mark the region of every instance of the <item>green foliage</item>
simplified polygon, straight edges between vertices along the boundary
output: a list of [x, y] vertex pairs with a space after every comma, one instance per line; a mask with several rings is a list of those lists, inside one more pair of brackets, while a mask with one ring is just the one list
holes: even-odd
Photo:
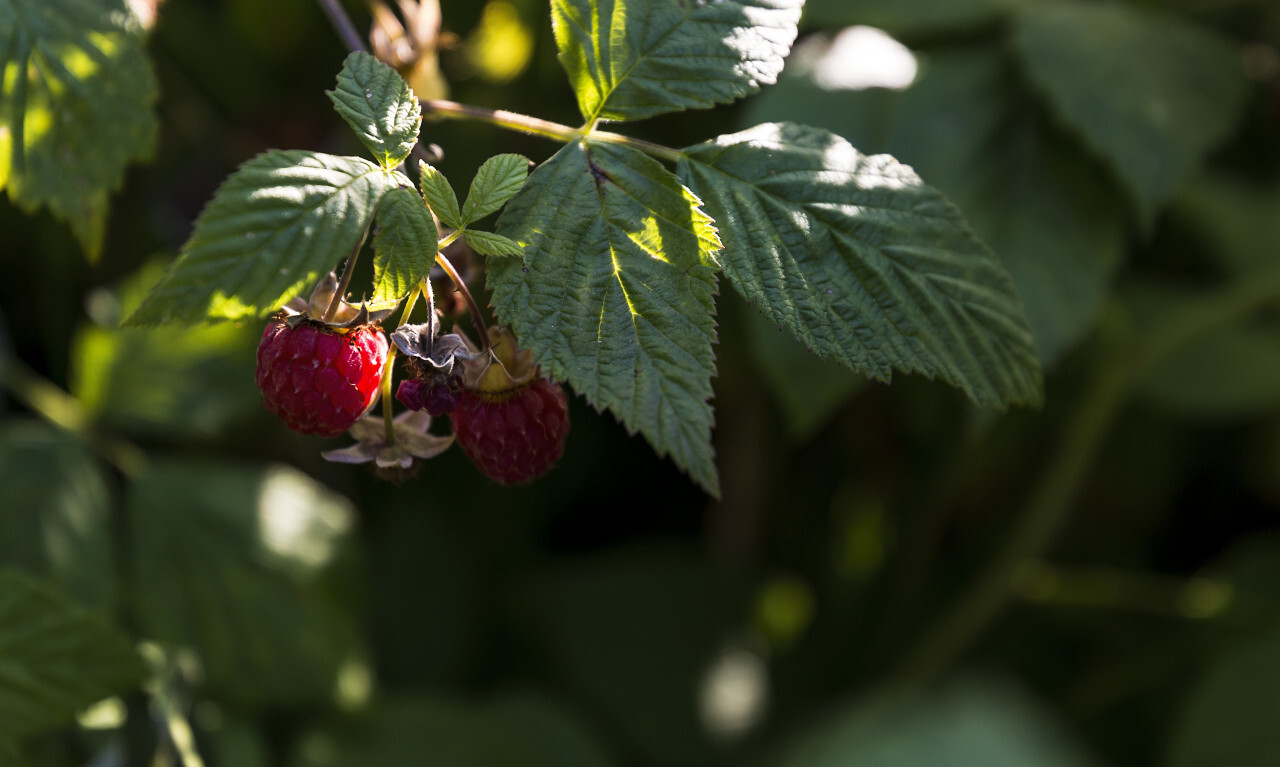
[[346, 59], [338, 76], [336, 90], [327, 92], [336, 109], [384, 169], [390, 170], [400, 165], [409, 155], [417, 142], [421, 115], [420, 104], [404, 79], [393, 69], [367, 53], [354, 51]]
[[805, 20], [807, 24], [829, 27], [855, 25], [868, 25], [900, 35], [918, 35], [943, 33], [980, 26], [1002, 20], [1014, 8], [1030, 4], [1031, 0], [808, 0], [805, 4]]
[[795, 38], [803, 0], [718, 0], [712, 3], [689, 0], [552, 0], [553, 26], [561, 60], [577, 96], [580, 110], [589, 123], [598, 120], [635, 120], [692, 108], [707, 108], [743, 97], [774, 81]]
[[806, 346], [871, 377], [888, 381], [894, 368], [937, 376], [964, 389], [978, 404], [1000, 407], [1039, 402], [1041, 382], [1031, 337], [1012, 283], [996, 259], [969, 230], [960, 213], [909, 169], [885, 155], [866, 157], [833, 133], [788, 123], [768, 124], [686, 149], [679, 166], [682, 177], [703, 199], [725, 238], [724, 269], [739, 291], [771, 321], [785, 326]]
[[1021, 296], [1041, 364], [1052, 365], [1095, 323], [1123, 253], [1125, 220], [1121, 195], [1106, 182], [1101, 168], [1050, 124], [1024, 90], [1010, 57], [987, 47], [968, 46], [924, 57], [918, 80], [905, 91], [871, 90], [826, 91], [813, 82], [812, 72], [800, 67], [752, 103], [751, 121], [787, 118], [830, 129], [867, 153], [885, 152], [912, 166], [958, 206], [973, 229], [999, 256]]
[[131, 485], [127, 504], [136, 581], [136, 609], [140, 630], [151, 638], [198, 651], [209, 686], [215, 693], [244, 706], [278, 705], [328, 699], [333, 695], [340, 669], [357, 658], [357, 647], [344, 606], [325, 584], [326, 575], [340, 562], [352, 523], [350, 503], [292, 468], [276, 467], [261, 469], [194, 463], [159, 463]]
[[562, 704], [531, 693], [510, 693], [481, 703], [438, 696], [397, 699], [363, 715], [333, 735], [317, 733], [303, 740], [295, 767], [398, 767], [410, 763], [439, 764], [454, 767], [607, 767], [613, 763], [594, 735]]
[[449, 183], [442, 173], [432, 166], [420, 161], [419, 166], [421, 191], [429, 206], [442, 223], [454, 229], [463, 229], [465, 224], [456, 195]]
[[1012, 42], [1032, 82], [1042, 90], [1063, 123], [1079, 133], [1096, 153], [1110, 164], [1132, 197], [1144, 228], [1150, 230], [1157, 212], [1198, 167], [1206, 152], [1222, 141], [1237, 121], [1247, 92], [1235, 49], [1204, 29], [1113, 3], [1065, 2], [1019, 16]]
[[501, 154], [490, 158], [483, 163], [474, 177], [466, 200], [462, 206], [460, 216], [461, 223], [466, 226], [498, 210], [520, 190], [528, 176], [529, 159], [519, 154]]
[[385, 193], [379, 204], [376, 218], [378, 229], [374, 237], [374, 293], [370, 300], [374, 306], [394, 305], [410, 293], [428, 274], [434, 262], [437, 245], [437, 230], [429, 209], [412, 189], [394, 188]]
[[499, 257], [508, 256], [519, 256], [524, 252], [518, 243], [508, 238], [492, 233], [467, 229], [464, 234], [466, 242], [473, 250], [482, 255]]
[[11, 567], [50, 580], [83, 604], [109, 613], [115, 602], [117, 584], [112, 574], [108, 527], [110, 498], [103, 474], [80, 441], [47, 425], [27, 420], [12, 420], [0, 427], [0, 508], [0, 566]]
[[159, 128], [153, 108], [157, 95], [156, 80], [144, 51], [145, 35], [123, 0], [0, 0], [0, 73], [4, 73], [0, 97], [0, 190], [7, 187], [10, 199], [29, 212], [44, 206], [67, 222], [91, 261], [101, 254], [111, 192], [120, 187], [127, 164], [151, 157]]
[[107, 696], [131, 687], [141, 679], [144, 669], [127, 638], [94, 613], [85, 610], [48, 584], [14, 571], [0, 569], [0, 743], [9, 742], [52, 724], [69, 722], [75, 713]]
[[196, 222], [194, 231], [176, 262], [127, 323], [140, 326], [221, 318], [232, 319], [264, 315], [304, 292], [362, 241], [383, 193], [398, 185], [412, 187], [409, 181], [361, 158], [333, 156], [314, 152], [271, 150], [246, 163], [222, 185]]
[[525, 259], [500, 259], [489, 264], [489, 282], [497, 315], [508, 324], [551, 378], [568, 382], [594, 406], [612, 411], [629, 430], [641, 432], [660, 455], [668, 455], [708, 492], [717, 495], [719, 488], [710, 440], [714, 326], [715, 252], [720, 245], [711, 221], [700, 209], [700, 202], [657, 162], [631, 148], [583, 142], [569, 145], [538, 168], [499, 220], [499, 232], [522, 245]]

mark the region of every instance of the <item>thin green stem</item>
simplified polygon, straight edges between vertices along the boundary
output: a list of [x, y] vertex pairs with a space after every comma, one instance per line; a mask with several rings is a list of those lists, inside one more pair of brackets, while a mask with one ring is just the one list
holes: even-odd
[[330, 322], [336, 314], [343, 301], [343, 297], [347, 290], [354, 271], [355, 265], [368, 233], [368, 228], [366, 224], [365, 233], [355, 245], [345, 264], [334, 294], [322, 317], [323, 322]]
[[469, 312], [483, 348], [489, 350], [491, 343], [486, 324], [478, 306], [467, 286], [457, 270], [443, 253], [443, 250], [460, 236], [460, 232], [454, 231], [439, 243], [436, 261], [453, 282], [456, 288], [462, 295], [468, 307]]

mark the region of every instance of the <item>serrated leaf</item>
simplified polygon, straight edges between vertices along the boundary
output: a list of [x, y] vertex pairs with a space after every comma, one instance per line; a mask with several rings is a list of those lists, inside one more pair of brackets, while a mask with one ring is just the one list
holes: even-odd
[[52, 587], [33, 578], [12, 571], [0, 570], [0, 741], [11, 741], [47, 726], [70, 722], [76, 713], [90, 704], [135, 685], [143, 676], [144, 669], [129, 640], [95, 613], [89, 612]]
[[670, 112], [730, 102], [775, 81], [795, 37], [804, 0], [552, 0], [552, 20], [560, 58], [574, 88], [582, 114], [589, 120], [634, 120]]
[[338, 76], [336, 90], [327, 92], [336, 109], [383, 168], [390, 169], [397, 167], [408, 157], [417, 142], [421, 120], [421, 106], [406, 82], [397, 72], [368, 53], [357, 51], [348, 55]]
[[353, 512], [348, 502], [296, 470], [285, 467], [226, 466], [208, 463], [158, 463], [130, 486], [127, 504], [135, 578], [135, 609], [140, 630], [155, 640], [192, 648], [199, 654], [210, 690], [244, 705], [316, 704], [332, 695], [340, 669], [358, 653], [349, 606], [323, 584], [341, 563], [348, 544]]
[[465, 230], [464, 235], [467, 243], [474, 251], [482, 255], [496, 257], [519, 256], [524, 252], [519, 243], [497, 234], [474, 230]]
[[987, 45], [932, 54], [922, 60], [921, 75], [905, 92], [877, 89], [832, 91], [821, 88], [802, 66], [752, 102], [747, 123], [786, 119], [832, 130], [866, 153], [887, 153], [909, 165], [959, 207], [975, 233], [992, 248], [1010, 274], [1021, 297], [1042, 365], [1052, 365], [1095, 324], [1126, 248], [1126, 224], [1122, 192], [1108, 180], [1105, 171], [1074, 139], [1045, 119], [1039, 106], [1020, 91], [1024, 89], [1009, 57]]
[[435, 260], [438, 241], [435, 223], [422, 199], [410, 189], [396, 188], [387, 192], [380, 203], [377, 215], [378, 228], [373, 241], [374, 255], [374, 294], [370, 302], [376, 306], [392, 305], [404, 298], [427, 276]]
[[1237, 52], [1227, 42], [1198, 27], [1115, 3], [1060, 3], [1019, 16], [1012, 39], [1031, 81], [1044, 92], [1060, 119], [1082, 136], [1091, 148], [1112, 166], [1133, 198], [1142, 223], [1150, 230], [1158, 209], [1177, 191], [1209, 150], [1225, 138], [1241, 114], [1248, 90]]
[[156, 80], [145, 52], [145, 34], [122, 0], [0, 0], [0, 189], [7, 185], [10, 198], [28, 212], [44, 206], [67, 223], [92, 261], [101, 251], [110, 193], [120, 187], [127, 164], [152, 156], [159, 126], [153, 108], [157, 95]]
[[385, 171], [365, 159], [294, 150], [272, 150], [245, 163], [224, 182], [196, 221], [194, 232], [169, 271], [126, 324], [140, 326], [259, 316], [274, 311], [290, 299], [309, 291], [320, 275], [333, 269], [363, 238], [382, 195], [393, 186], [412, 186], [404, 177]]
[[519, 191], [528, 176], [529, 159], [519, 154], [501, 154], [489, 158], [482, 164], [472, 182], [467, 199], [463, 205], [461, 213], [464, 224], [470, 224], [497, 210]]
[[686, 149], [679, 163], [680, 176], [703, 200], [719, 225], [725, 244], [723, 268], [740, 292], [772, 322], [785, 325], [806, 346], [871, 377], [888, 381], [893, 369], [939, 377], [963, 389], [977, 404], [995, 407], [1040, 402], [1041, 376], [1030, 333], [1012, 281], [991, 252], [971, 233], [959, 212], [908, 168], [887, 155], [863, 156], [839, 136], [818, 129], [786, 123], [767, 124]]
[[642, 432], [659, 454], [668, 455], [711, 494], [719, 491], [710, 438], [712, 414], [708, 401], [712, 393], [715, 277], [713, 254], [719, 245], [712, 222], [700, 209], [700, 202], [657, 162], [630, 148], [581, 142], [569, 145], [537, 169], [500, 217], [498, 231], [523, 245], [524, 258], [491, 260], [488, 275], [495, 310], [551, 378], [567, 381], [594, 406], [611, 410], [629, 430]]
[[423, 196], [441, 222], [454, 229], [464, 228], [464, 223], [455, 192], [443, 174], [431, 165], [420, 161], [419, 165], [420, 175], [420, 185]]
[[0, 566], [13, 567], [54, 582], [83, 604], [108, 614], [114, 604], [115, 592], [109, 523], [111, 500], [104, 475], [85, 445], [65, 432], [38, 421], [15, 418], [0, 428], [0, 510]]

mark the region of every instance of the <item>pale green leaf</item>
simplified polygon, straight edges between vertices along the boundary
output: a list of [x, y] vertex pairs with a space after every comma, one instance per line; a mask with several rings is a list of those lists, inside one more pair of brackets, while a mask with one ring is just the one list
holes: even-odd
[[104, 475], [85, 445], [65, 432], [35, 420], [14, 420], [0, 428], [0, 566], [13, 567], [55, 582], [84, 605], [108, 614], [114, 604], [115, 586], [109, 527], [110, 496]]
[[355, 720], [303, 738], [295, 767], [403, 767], [410, 764], [437, 765], [452, 767], [606, 767], [614, 763], [600, 738], [587, 729], [576, 713], [552, 699], [530, 693], [510, 693], [480, 701], [439, 696], [401, 697], [368, 711]]
[[499, 154], [488, 159], [482, 164], [472, 182], [467, 199], [463, 205], [461, 213], [464, 225], [472, 223], [496, 211], [521, 189], [528, 175], [529, 159], [519, 154]]
[[0, 189], [7, 185], [10, 198], [27, 212], [46, 206], [59, 218], [67, 221], [85, 252], [94, 260], [101, 250], [110, 193], [120, 187], [127, 164], [152, 156], [159, 126], [153, 108], [157, 95], [156, 80], [145, 52], [145, 36], [123, 0], [0, 0]]
[[122, 692], [140, 681], [145, 671], [129, 640], [99, 616], [83, 608], [47, 584], [14, 571], [0, 570], [0, 741], [11, 741], [45, 727], [71, 722], [77, 712], [107, 696]]
[[678, 167], [683, 180], [705, 201], [724, 238], [723, 268], [740, 292], [773, 323], [784, 325], [809, 348], [878, 380], [889, 380], [893, 369], [939, 377], [963, 389], [977, 404], [995, 407], [1040, 402], [1041, 372], [1021, 305], [1010, 278], [990, 251], [971, 233], [960, 213], [910, 169], [886, 155], [864, 156], [838, 136], [816, 128], [782, 123], [767, 124], [686, 149]]
[[195, 223], [195, 229], [178, 259], [127, 323], [139, 326], [258, 316], [274, 311], [293, 297], [309, 292], [319, 276], [333, 269], [363, 239], [382, 195], [393, 186], [412, 186], [408, 180], [360, 158], [334, 156], [312, 152], [272, 150], [247, 162], [224, 182]]
[[503, 236], [487, 232], [474, 230], [465, 230], [464, 236], [469, 246], [476, 252], [486, 256], [502, 257], [511, 256], [520, 256], [524, 251], [519, 244]]
[[338, 76], [336, 90], [327, 92], [336, 109], [383, 168], [392, 169], [399, 165], [408, 157], [417, 141], [421, 117], [420, 104], [406, 82], [397, 72], [368, 53], [357, 51], [348, 55]]
[[1229, 647], [1217, 657], [1197, 682], [1176, 725], [1169, 728], [1171, 738], [1168, 767], [1266, 767], [1280, 762], [1280, 741], [1276, 737], [1276, 712], [1280, 710], [1280, 634], [1273, 631], [1241, 645]]
[[404, 298], [427, 276], [435, 260], [438, 241], [435, 223], [422, 198], [410, 189], [396, 188], [387, 192], [380, 203], [377, 215], [377, 231], [374, 237], [374, 293], [370, 302], [376, 306], [392, 305]]
[[155, 640], [192, 648], [199, 654], [210, 690], [245, 704], [313, 704], [331, 697], [341, 668], [359, 653], [352, 629], [353, 618], [345, 602], [324, 587], [325, 576], [343, 562], [354, 515], [349, 503], [297, 470], [285, 467], [226, 466], [202, 463], [158, 463], [130, 486], [128, 501], [130, 548], [134, 561], [136, 613], [140, 631]]
[[803, 0], [552, 0], [553, 27], [562, 62], [574, 87], [582, 114], [589, 120], [634, 120], [670, 112], [730, 102], [775, 81], [796, 34]]
[[420, 161], [419, 165], [421, 190], [424, 197], [437, 217], [446, 225], [454, 229], [462, 229], [464, 224], [456, 194], [443, 174], [431, 165]]
[[713, 417], [708, 401], [712, 393], [715, 274], [713, 254], [720, 245], [710, 219], [700, 211], [700, 202], [657, 162], [631, 148], [580, 142], [569, 145], [537, 169], [499, 220], [499, 232], [523, 245], [524, 257], [492, 260], [488, 272], [495, 310], [551, 378], [566, 381], [596, 407], [610, 409], [629, 430], [641, 432], [660, 455], [668, 455], [711, 494], [719, 491], [710, 438]]
[[993, 249], [1009, 272], [1021, 297], [1042, 365], [1052, 365], [1093, 326], [1110, 290], [1112, 277], [1124, 254], [1126, 239], [1123, 198], [1102, 169], [1072, 138], [1046, 121], [1035, 104], [1019, 94], [1020, 80], [1007, 57], [987, 47], [953, 50], [922, 58], [920, 77], [906, 91], [868, 90], [825, 91], [817, 85], [812, 72], [800, 67], [753, 101], [750, 122], [788, 119], [825, 128], [845, 138], [865, 153], [887, 153], [909, 165], [959, 207], [975, 233]]
[[164, 276], [164, 264], [154, 260], [130, 277], [118, 291], [94, 290], [86, 301], [94, 322], [79, 328], [71, 344], [70, 390], [91, 414], [115, 428], [152, 435], [209, 437], [224, 433], [238, 421], [262, 413], [260, 393], [254, 385], [255, 349], [261, 337], [261, 328], [229, 323], [191, 327], [168, 326], [144, 330], [118, 328], [121, 319], [137, 309], [147, 292]]
[[1032, 83], [1042, 90], [1063, 123], [1078, 132], [1091, 148], [1111, 165], [1131, 195], [1144, 227], [1151, 228], [1156, 214], [1199, 165], [1206, 153], [1226, 137], [1241, 115], [1248, 91], [1237, 50], [1205, 29], [1117, 3], [1059, 3], [1020, 15], [1012, 38]]

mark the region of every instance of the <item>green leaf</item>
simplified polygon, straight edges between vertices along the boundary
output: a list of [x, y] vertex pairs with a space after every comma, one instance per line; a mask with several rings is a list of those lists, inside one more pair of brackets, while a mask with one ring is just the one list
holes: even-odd
[[343, 561], [354, 514], [348, 502], [294, 469], [239, 467], [202, 463], [160, 463], [131, 485], [127, 506], [135, 571], [137, 620], [143, 633], [160, 641], [193, 648], [201, 658], [209, 686], [216, 694], [250, 705], [314, 703], [331, 698], [341, 668], [355, 658], [358, 650], [348, 606], [325, 586], [325, 578]]
[[463, 234], [468, 244], [473, 250], [482, 255], [499, 257], [514, 256], [519, 256], [524, 252], [519, 244], [503, 236], [487, 232], [467, 229]]
[[1200, 28], [1115, 3], [1060, 3], [1019, 16], [1013, 41], [1032, 83], [1042, 90], [1063, 123], [1078, 132], [1095, 152], [1112, 166], [1132, 197], [1144, 227], [1149, 230], [1160, 207], [1167, 202], [1200, 163], [1206, 153], [1226, 137], [1241, 115], [1248, 91], [1238, 54], [1229, 43]]
[[962, 31], [1000, 21], [1013, 10], [1035, 0], [860, 0], [853, 2], [846, 0], [806, 0], [804, 11], [805, 25], [834, 26], [867, 25], [881, 29], [895, 35], [925, 35]]
[[1247, 275], [1280, 265], [1280, 213], [1280, 184], [1257, 186], [1242, 183], [1217, 176], [1209, 176], [1188, 185], [1179, 201], [1178, 211], [1186, 217], [1211, 247], [1213, 258], [1231, 275]]
[[700, 211], [700, 202], [656, 161], [628, 147], [579, 142], [566, 147], [532, 173], [523, 190], [508, 205], [499, 221], [499, 232], [523, 245], [524, 258], [491, 260], [488, 273], [494, 308], [551, 379], [566, 380], [594, 406], [611, 410], [630, 431], [640, 431], [660, 455], [668, 455], [712, 495], [719, 491], [710, 438], [713, 415], [708, 401], [712, 393], [715, 277], [713, 253], [720, 246], [710, 219]]
[[795, 37], [803, 0], [717, 0], [713, 2], [686, 0], [552, 0], [553, 27], [561, 59], [575, 91], [581, 111], [588, 120], [634, 120], [670, 112], [730, 102], [775, 81]]
[[154, 260], [130, 277], [116, 293], [100, 289], [91, 293], [86, 303], [95, 322], [79, 328], [72, 342], [69, 389], [90, 413], [117, 428], [147, 435], [209, 437], [225, 433], [234, 422], [262, 413], [261, 395], [253, 383], [256, 347], [262, 329], [228, 323], [211, 326], [184, 327], [169, 326], [142, 331], [118, 328], [121, 319], [138, 308], [147, 292], [163, 277], [164, 264]]
[[1280, 763], [1280, 743], [1275, 734], [1276, 712], [1280, 710], [1280, 634], [1273, 632], [1221, 653], [1194, 687], [1180, 721], [1171, 730], [1169, 767], [1260, 767]]
[[94, 613], [85, 610], [52, 587], [22, 574], [0, 569], [0, 741], [11, 741], [48, 726], [70, 722], [76, 712], [110, 695], [125, 690], [141, 680], [144, 670], [128, 639]]
[[378, 208], [377, 219], [378, 229], [373, 240], [374, 254], [374, 294], [370, 302], [376, 306], [394, 305], [410, 293], [428, 274], [434, 262], [438, 243], [435, 223], [422, 198], [410, 189], [395, 188], [385, 194]]
[[91, 261], [101, 253], [110, 193], [120, 187], [127, 164], [152, 156], [159, 126], [153, 108], [157, 95], [156, 81], [145, 51], [145, 35], [122, 0], [0, 0], [0, 189], [7, 187], [11, 200], [29, 213], [43, 206], [68, 223]]
[[336, 109], [383, 168], [390, 170], [401, 164], [409, 155], [417, 142], [421, 120], [421, 106], [406, 82], [397, 72], [368, 53], [357, 51], [348, 55], [338, 76], [336, 90], [327, 92]]
[[428, 696], [396, 699], [331, 732], [315, 733], [303, 739], [295, 767], [402, 767], [408, 764], [447, 765], [451, 767], [606, 767], [613, 763], [600, 739], [585, 728], [572, 711], [557, 702], [532, 693], [509, 693], [483, 702]]
[[767, 124], [686, 149], [678, 167], [682, 178], [702, 198], [723, 232], [725, 271], [739, 291], [773, 323], [785, 325], [807, 347], [876, 379], [888, 381], [894, 368], [939, 377], [963, 389], [979, 405], [1037, 404], [1041, 396], [1041, 375], [1020, 301], [1006, 271], [969, 229], [961, 215], [938, 192], [923, 184], [913, 171], [885, 155], [864, 156], [835, 134], [802, 125]]
[[496, 211], [516, 194], [528, 178], [529, 159], [519, 154], [500, 154], [490, 158], [482, 164], [472, 182], [468, 195], [461, 212], [464, 225], [474, 222]]
[[196, 222], [194, 232], [164, 278], [126, 323], [137, 327], [175, 322], [192, 323], [208, 319], [234, 319], [265, 315], [313, 287], [319, 276], [333, 269], [364, 237], [381, 197], [390, 187], [412, 185], [408, 180], [360, 158], [334, 156], [312, 152], [271, 150], [247, 162], [224, 182]]
[[82, 603], [107, 614], [114, 604], [115, 588], [109, 530], [110, 495], [103, 474], [86, 447], [70, 435], [40, 422], [13, 419], [0, 428], [0, 532], [0, 565], [16, 568], [53, 581]]
[[813, 729], [791, 746], [775, 764], [779, 767], [897, 767], [906, 765], [960, 767], [1079, 767], [1094, 764], [1050, 716], [1027, 695], [1011, 687], [969, 679], [926, 697], [879, 705], [861, 704]]
[[420, 183], [423, 196], [441, 222], [454, 229], [463, 229], [464, 222], [455, 193], [442, 173], [432, 166], [424, 162], [420, 162]]
[[753, 122], [786, 118], [831, 130], [867, 153], [887, 153], [908, 164], [959, 207], [975, 233], [995, 251], [1010, 274], [1021, 297], [1042, 365], [1052, 365], [1093, 326], [1109, 293], [1114, 272], [1123, 258], [1126, 240], [1122, 193], [1107, 181], [1105, 171], [1072, 138], [1048, 122], [1024, 90], [1009, 58], [985, 45], [922, 57], [920, 77], [903, 92], [881, 90], [829, 91], [818, 87], [811, 72], [799, 67], [754, 101], [747, 117]]

